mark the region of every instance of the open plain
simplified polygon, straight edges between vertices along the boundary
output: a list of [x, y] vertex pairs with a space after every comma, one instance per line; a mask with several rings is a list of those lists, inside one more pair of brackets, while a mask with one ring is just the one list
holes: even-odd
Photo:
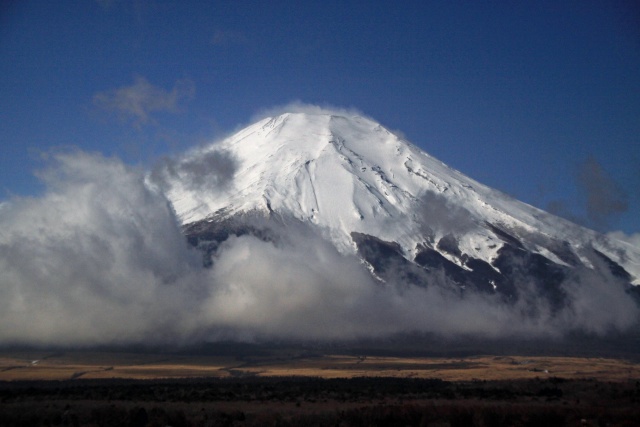
[[450, 358], [438, 357], [403, 357], [339, 354], [311, 354], [282, 349], [255, 355], [201, 355], [76, 351], [55, 352], [37, 351], [10, 351], [0, 352], [0, 381], [35, 380], [114, 379], [176, 379], [180, 378], [277, 377], [353, 378], [358, 377], [423, 378], [441, 379], [446, 381], [499, 380], [512, 380], [560, 377], [566, 379], [589, 379], [605, 381], [625, 381], [631, 379], [640, 379], [640, 363], [621, 359], [598, 357], [517, 356], [497, 356], [485, 355]]
[[584, 357], [479, 355], [455, 357], [397, 356], [338, 352], [331, 354], [282, 348], [241, 351], [233, 349], [215, 354], [189, 354], [152, 352], [7, 350], [0, 352], [0, 426], [258, 426], [267, 425], [292, 426], [538, 426], [633, 426], [640, 417], [640, 365], [637, 361], [605, 357]]

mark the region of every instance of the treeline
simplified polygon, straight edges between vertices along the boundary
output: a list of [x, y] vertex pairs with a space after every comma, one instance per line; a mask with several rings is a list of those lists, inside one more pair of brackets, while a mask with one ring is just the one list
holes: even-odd
[[363, 405], [356, 408], [344, 409], [321, 409], [293, 411], [289, 408], [252, 409], [227, 411], [184, 404], [180, 407], [153, 405], [129, 405], [121, 402], [108, 404], [84, 402], [62, 407], [41, 402], [33, 406], [11, 405], [0, 410], [0, 425], [7, 427], [73, 426], [173, 427], [256, 426], [299, 426], [312, 427], [337, 426], [354, 427], [385, 426], [441, 426], [461, 427], [544, 426], [548, 427], [563, 426], [636, 426], [640, 411], [633, 407], [617, 408], [569, 408], [558, 405], [549, 405], [513, 403], [483, 403], [463, 400], [450, 402]]
[[581, 380], [565, 380], [554, 378], [544, 380], [447, 382], [441, 380], [370, 378], [328, 380], [301, 378], [253, 378], [246, 379], [161, 381], [83, 380], [55, 382], [30, 382], [0, 383], [0, 426], [129, 426], [133, 427], [152, 426], [328, 426], [540, 426], [633, 426], [640, 418], [640, 382], [615, 383]]

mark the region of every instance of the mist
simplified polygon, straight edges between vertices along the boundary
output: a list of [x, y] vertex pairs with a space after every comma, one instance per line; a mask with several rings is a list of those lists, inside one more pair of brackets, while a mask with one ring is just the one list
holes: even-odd
[[[146, 172], [102, 155], [73, 151], [53, 155], [47, 168], [39, 174], [47, 189], [41, 197], [13, 197], [0, 206], [0, 345], [77, 346], [140, 344], [183, 345], [224, 339], [247, 340], [289, 339], [330, 341], [385, 337], [403, 333], [430, 333], [446, 336], [472, 335], [491, 338], [528, 337], [558, 337], [577, 331], [603, 336], [614, 331], [625, 331], [638, 325], [638, 307], [614, 277], [594, 276], [591, 271], [578, 271], [562, 285], [572, 304], [557, 314], [522, 278], [522, 297], [514, 304], [506, 304], [496, 296], [471, 292], [462, 293], [436, 271], [429, 276], [427, 287], [416, 287], [397, 280], [377, 281], [360, 259], [341, 253], [317, 231], [299, 222], [289, 221], [286, 227], [281, 223], [257, 220], [256, 226], [269, 229], [276, 238], [268, 240], [249, 235], [231, 237], [214, 250], [211, 268], [203, 268], [202, 253], [189, 245], [159, 179], [149, 180]], [[234, 160], [214, 153], [199, 164], [180, 165], [168, 159], [155, 172], [191, 177], [191, 185], [224, 185], [235, 169]], [[201, 176], [211, 164], [217, 173], [209, 177]], [[427, 214], [440, 217], [442, 212], [435, 210]]]
[[181, 158], [166, 157], [157, 162], [150, 174], [150, 180], [165, 192], [171, 191], [171, 182], [178, 180], [186, 184], [187, 188], [194, 191], [226, 188], [231, 181], [238, 167], [237, 162], [228, 152], [216, 150], [211, 150], [203, 152], [196, 151], [197, 155], [185, 156]]

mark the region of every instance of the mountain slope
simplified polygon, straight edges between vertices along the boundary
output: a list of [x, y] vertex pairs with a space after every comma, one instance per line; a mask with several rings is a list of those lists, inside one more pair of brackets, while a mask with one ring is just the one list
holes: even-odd
[[[191, 233], [193, 242], [204, 242], [196, 234], [248, 213], [261, 213], [268, 217], [292, 218], [315, 228], [343, 253], [358, 254], [378, 277], [387, 280], [400, 271], [416, 284], [428, 283], [429, 272], [443, 271], [450, 280], [463, 288], [471, 284], [479, 289], [515, 295], [518, 279], [535, 277], [541, 287], [550, 291], [554, 300], [562, 300], [559, 283], [577, 268], [617, 277], [627, 283], [640, 284], [640, 249], [581, 227], [516, 200], [471, 179], [447, 166], [368, 118], [352, 115], [288, 113], [275, 117], [265, 118], [216, 144], [190, 153], [177, 162], [155, 171], [156, 181], [162, 183], [180, 219]], [[202, 180], [202, 171], [208, 168], [209, 180]]]

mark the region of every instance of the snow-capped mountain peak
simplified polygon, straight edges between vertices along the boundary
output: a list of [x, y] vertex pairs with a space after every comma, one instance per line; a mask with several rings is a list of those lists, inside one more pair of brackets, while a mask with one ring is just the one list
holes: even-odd
[[[479, 260], [495, 272], [500, 272], [499, 258], [505, 256], [506, 246], [538, 255], [561, 268], [582, 265], [593, 267], [593, 250], [622, 268], [636, 284], [640, 275], [640, 250], [613, 240], [527, 205], [479, 183], [439, 161], [369, 118], [357, 115], [328, 113], [291, 113], [265, 118], [218, 143], [191, 152], [174, 165], [157, 172], [183, 225], [223, 219], [254, 211], [291, 217], [314, 226], [343, 253], [358, 253], [366, 236], [392, 245], [401, 256], [410, 262], [425, 266], [444, 262], [466, 271], [474, 271], [474, 264], [469, 260]], [[194, 179], [196, 169], [198, 178], [208, 165], [210, 180]], [[436, 262], [434, 256], [445, 259]]]

